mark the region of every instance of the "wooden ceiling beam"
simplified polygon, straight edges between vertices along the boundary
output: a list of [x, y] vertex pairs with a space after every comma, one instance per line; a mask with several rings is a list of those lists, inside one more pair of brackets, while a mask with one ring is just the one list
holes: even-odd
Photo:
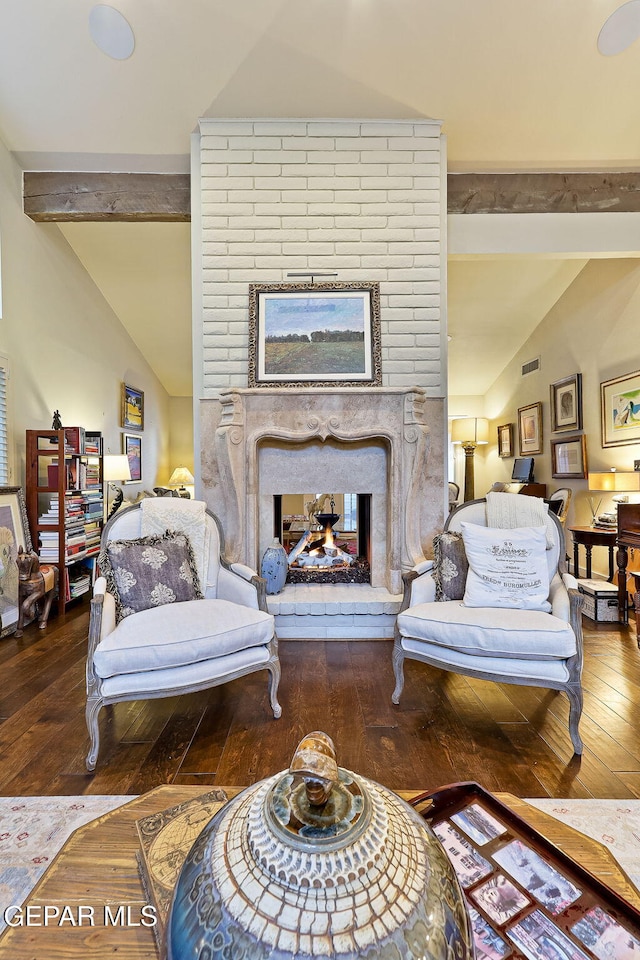
[[449, 214], [545, 213], [640, 212], [640, 172], [595, 173], [591, 172], [569, 173], [449, 173], [447, 179], [448, 194], [447, 205]]
[[[185, 222], [190, 220], [190, 174], [41, 172], [24, 172], [23, 201], [25, 214], [35, 221], [56, 221]], [[449, 173], [447, 177], [447, 206], [449, 214], [528, 213], [640, 212], [640, 172], [603, 173], [576, 172], [572, 173]]]
[[61, 172], [40, 172], [30, 171], [23, 174], [23, 210], [33, 221], [80, 222], [185, 222], [191, 220], [190, 203], [190, 174]]

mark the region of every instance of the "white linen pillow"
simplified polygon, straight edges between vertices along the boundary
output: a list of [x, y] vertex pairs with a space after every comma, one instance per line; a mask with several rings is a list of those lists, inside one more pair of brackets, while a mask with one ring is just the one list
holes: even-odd
[[550, 612], [549, 593], [549, 575], [546, 557], [546, 527], [526, 527], [507, 529], [490, 528], [462, 521], [461, 530], [469, 566], [463, 603], [467, 607], [503, 607]]

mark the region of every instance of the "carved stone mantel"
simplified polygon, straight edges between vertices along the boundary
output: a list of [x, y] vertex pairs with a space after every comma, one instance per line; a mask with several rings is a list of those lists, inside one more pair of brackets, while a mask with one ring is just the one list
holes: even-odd
[[[444, 479], [444, 401], [428, 397], [422, 388], [366, 388], [232, 389], [222, 392], [219, 399], [201, 401], [202, 476], [205, 500], [222, 521], [229, 559], [257, 567], [272, 534], [272, 519], [265, 508], [273, 492], [275, 462], [281, 481], [279, 492], [306, 492], [320, 488], [340, 492], [372, 492], [373, 525], [372, 585], [385, 585], [393, 593], [401, 592], [401, 572], [430, 555], [433, 536], [442, 528], [445, 506]], [[323, 457], [323, 446], [331, 456]]]

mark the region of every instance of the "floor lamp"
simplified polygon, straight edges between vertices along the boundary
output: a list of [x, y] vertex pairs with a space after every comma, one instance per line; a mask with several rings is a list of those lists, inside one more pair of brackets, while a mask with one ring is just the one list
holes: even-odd
[[453, 420], [451, 427], [451, 434], [452, 442], [461, 444], [465, 453], [464, 502], [475, 499], [474, 484], [474, 455], [476, 446], [488, 443], [488, 421], [483, 418], [476, 418], [469, 417]]

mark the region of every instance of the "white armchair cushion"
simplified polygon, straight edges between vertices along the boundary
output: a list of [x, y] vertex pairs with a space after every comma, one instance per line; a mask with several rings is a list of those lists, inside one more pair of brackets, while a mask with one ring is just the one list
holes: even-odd
[[576, 654], [576, 638], [569, 624], [563, 620], [550, 614], [532, 610], [515, 610], [507, 608], [470, 608], [457, 601], [423, 603], [410, 607], [398, 616], [397, 624], [401, 635], [480, 657], [516, 658], [529, 660], [564, 659]]
[[124, 674], [168, 669], [224, 656], [246, 648], [268, 644], [274, 635], [274, 619], [272, 615], [223, 600], [213, 599], [201, 599], [169, 604], [140, 612], [122, 620], [115, 629], [98, 644], [94, 656], [96, 674], [102, 678]]
[[468, 607], [506, 607], [522, 610], [550, 611], [549, 594], [549, 574], [546, 556], [546, 527], [527, 527], [507, 529], [491, 528], [464, 522], [461, 525], [466, 554], [469, 565], [463, 602]]
[[489, 657], [479, 657], [408, 638], [402, 638], [402, 648], [408, 656], [415, 655], [417, 659], [429, 659], [444, 669], [449, 669], [455, 672], [467, 672], [478, 675], [487, 674], [487, 678], [493, 680], [516, 678], [527, 684], [567, 683], [570, 678], [566, 660], [541, 660]]
[[264, 646], [246, 648], [226, 656], [173, 668], [117, 675], [103, 680], [101, 686], [101, 692], [104, 697], [126, 697], [132, 694], [141, 699], [148, 695], [157, 695], [159, 691], [171, 692], [183, 690], [192, 691], [199, 687], [206, 687], [220, 678], [231, 679], [235, 673], [240, 674], [250, 668], [258, 669], [269, 661], [270, 654], [268, 648]]

